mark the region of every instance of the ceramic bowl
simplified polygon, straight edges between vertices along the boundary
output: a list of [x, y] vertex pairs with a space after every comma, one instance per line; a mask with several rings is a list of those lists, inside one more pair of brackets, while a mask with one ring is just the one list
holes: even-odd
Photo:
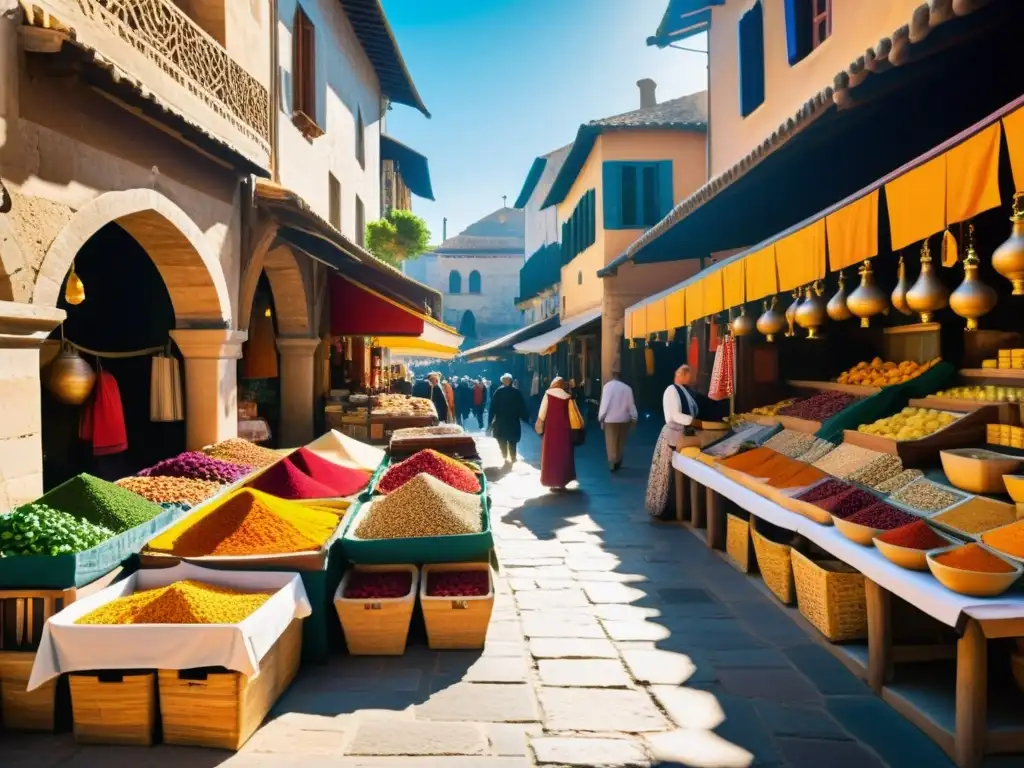
[[975, 597], [992, 597], [1002, 594], [1024, 573], [1024, 568], [1018, 563], [1009, 560], [987, 547], [982, 547], [1009, 565], [1013, 570], [1003, 573], [969, 571], [948, 566], [937, 561], [935, 557], [965, 545], [958, 544], [953, 546], [932, 550], [927, 553], [927, 562], [929, 570], [942, 585], [954, 592]]
[[1003, 476], [1017, 471], [1023, 463], [1021, 459], [987, 450], [966, 448], [940, 451], [940, 456], [943, 469], [950, 482], [956, 487], [974, 494], [1002, 494], [1005, 488]]
[[[873, 540], [875, 546], [883, 556], [891, 562], [903, 568], [911, 570], [924, 571], [928, 570], [927, 554], [928, 550], [924, 550], [900, 546], [888, 543], [877, 537]], [[960, 544], [958, 540], [939, 531], [935, 532], [951, 545]]]
[[847, 538], [863, 546], [872, 547], [875, 538], [885, 532], [885, 529], [878, 529], [850, 522], [840, 517], [832, 515], [833, 523], [837, 530]]
[[1005, 474], [1002, 478], [1006, 490], [1014, 501], [1018, 503], [1024, 503], [1024, 475], [1012, 474]]

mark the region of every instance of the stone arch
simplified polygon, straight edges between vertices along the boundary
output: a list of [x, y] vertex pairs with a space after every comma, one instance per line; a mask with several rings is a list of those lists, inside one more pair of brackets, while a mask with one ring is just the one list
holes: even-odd
[[79, 210], [58, 234], [44, 256], [33, 294], [32, 303], [56, 307], [62, 283], [81, 247], [106, 224], [116, 223], [129, 233], [144, 249], [157, 267], [169, 292], [178, 328], [231, 327], [232, 311], [228, 285], [218, 258], [197, 225], [171, 200], [153, 189], [133, 189], [104, 193]]
[[476, 325], [476, 319], [474, 313], [470, 310], [466, 310], [462, 316], [459, 325], [459, 334], [467, 338], [476, 338], [477, 334]]
[[482, 292], [482, 281], [480, 271], [474, 270], [470, 272], [468, 280], [468, 292], [472, 294], [478, 294]]
[[462, 278], [460, 272], [457, 270], [451, 270], [449, 274], [449, 285], [448, 292], [451, 294], [459, 294], [462, 290]]
[[[26, 263], [20, 244], [5, 216], [0, 215], [0, 300], [13, 301], [27, 301], [31, 295], [31, 281], [26, 285], [19, 286], [19, 278], [23, 278], [25, 274], [24, 270]], [[0, 207], [2, 207], [2, 194], [0, 194]]]
[[307, 337], [316, 332], [311, 310], [313, 303], [310, 272], [312, 265], [309, 259], [298, 259], [290, 247], [276, 240], [277, 226], [271, 222], [258, 229], [254, 238], [252, 251], [242, 277], [239, 299], [239, 328], [245, 331], [249, 326], [254, 299], [260, 276], [263, 272], [267, 273], [276, 314], [277, 333], [282, 336], [298, 336]]

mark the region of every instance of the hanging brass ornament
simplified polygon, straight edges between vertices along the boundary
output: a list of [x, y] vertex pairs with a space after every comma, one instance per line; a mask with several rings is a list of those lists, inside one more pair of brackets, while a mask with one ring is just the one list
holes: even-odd
[[891, 295], [891, 305], [900, 313], [908, 316], [913, 314], [907, 302], [908, 284], [907, 286], [905, 263], [902, 253], [899, 258], [898, 269], [898, 282]]
[[742, 305], [739, 315], [732, 321], [732, 333], [734, 337], [740, 337], [749, 335], [755, 330], [755, 322], [753, 318], [746, 314], [745, 305]]
[[764, 313], [756, 320], [756, 330], [765, 336], [768, 342], [773, 342], [777, 334], [782, 332], [786, 326], [786, 319], [783, 314], [777, 310], [777, 297], [772, 297], [771, 301], [767, 300], [763, 301]]
[[966, 330], [973, 331], [978, 329], [978, 319], [992, 310], [998, 301], [995, 290], [980, 280], [977, 274], [979, 267], [979, 261], [974, 242], [974, 224], [968, 226], [968, 241], [964, 263], [965, 276], [963, 283], [950, 295], [949, 306], [958, 315], [967, 319]]
[[914, 284], [906, 294], [907, 304], [911, 311], [919, 313], [921, 323], [931, 323], [934, 313], [948, 306], [949, 302], [949, 291], [935, 273], [927, 237], [923, 242], [920, 257], [920, 274]]
[[1020, 203], [1024, 193], [1019, 192], [1014, 194], [1011, 219], [1012, 225], [1011, 233], [1008, 239], [993, 252], [992, 261], [993, 268], [1001, 275], [1012, 282], [1013, 288], [1012, 295], [1017, 296], [1024, 295], [1024, 211], [1021, 210]]
[[785, 315], [787, 326], [787, 332], [784, 334], [787, 338], [796, 337], [795, 327], [797, 311], [801, 302], [800, 293], [799, 288], [794, 291], [793, 296], [794, 300], [787, 309]]
[[60, 402], [71, 405], [80, 405], [90, 396], [95, 382], [96, 376], [92, 368], [69, 343], [64, 341], [61, 352], [51, 364], [46, 379], [46, 387]]
[[827, 315], [826, 308], [815, 283], [807, 286], [803, 303], [796, 310], [795, 319], [799, 326], [808, 330], [808, 339], [820, 339], [818, 333], [820, 326], [824, 324]]
[[840, 322], [850, 319], [852, 316], [847, 305], [847, 296], [845, 288], [845, 275], [843, 271], [840, 271], [838, 281], [839, 285], [837, 293], [830, 299], [826, 307], [827, 314], [833, 321]]
[[861, 319], [860, 326], [864, 328], [870, 327], [870, 318], [886, 311], [888, 304], [883, 292], [875, 283], [870, 258], [865, 260], [859, 271], [861, 283], [850, 295], [847, 300], [847, 305], [851, 313]]
[[67, 280], [65, 290], [65, 301], [70, 305], [77, 306], [84, 302], [85, 298], [85, 291], [84, 284], [75, 271], [74, 262], [72, 262], [71, 268]]

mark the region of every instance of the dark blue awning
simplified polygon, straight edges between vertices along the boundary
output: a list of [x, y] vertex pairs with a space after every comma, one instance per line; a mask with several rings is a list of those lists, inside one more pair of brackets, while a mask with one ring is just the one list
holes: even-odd
[[419, 197], [430, 200], [434, 200], [427, 158], [409, 147], [386, 135], [381, 133], [380, 142], [381, 161], [390, 160], [396, 163], [397, 169], [409, 190]]
[[655, 35], [647, 37], [647, 45], [663, 48], [697, 34], [708, 31], [711, 25], [712, 7], [724, 5], [724, 0], [670, 0]]

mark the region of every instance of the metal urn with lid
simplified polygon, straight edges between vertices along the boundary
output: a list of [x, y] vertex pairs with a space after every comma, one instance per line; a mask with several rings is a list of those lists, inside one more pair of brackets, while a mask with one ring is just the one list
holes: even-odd
[[801, 327], [808, 330], [808, 339], [814, 339], [820, 338], [818, 334], [820, 328], [824, 323], [827, 316], [825, 304], [822, 299], [816, 283], [806, 286], [804, 302], [797, 308], [795, 317], [797, 324]]
[[742, 305], [739, 315], [732, 321], [731, 328], [733, 337], [741, 337], [751, 334], [754, 330], [755, 326], [755, 322], [753, 318], [746, 314], [745, 305]]
[[787, 329], [784, 335], [788, 338], [796, 337], [795, 327], [797, 311], [801, 302], [800, 291], [798, 287], [793, 293], [793, 301], [787, 309], [785, 313], [785, 317], [787, 325]]
[[772, 297], [771, 301], [765, 300], [763, 304], [764, 308], [763, 314], [757, 319], [756, 326], [758, 332], [765, 336], [768, 342], [773, 342], [776, 335], [782, 332], [786, 326], [786, 319], [783, 314], [777, 310], [777, 297]]
[[830, 319], [837, 322], [845, 321], [851, 318], [852, 316], [847, 305], [847, 296], [845, 288], [845, 273], [840, 270], [838, 281], [838, 289], [836, 293], [829, 301], [826, 306], [826, 310]]
[[1024, 194], [1019, 192], [1014, 195], [1012, 213], [1010, 220], [1012, 224], [1011, 234], [1008, 239], [993, 252], [992, 261], [993, 268], [1001, 275], [1012, 282], [1013, 288], [1012, 295], [1017, 296], [1024, 295], [1024, 213], [1021, 209], [1020, 201]]
[[920, 258], [920, 275], [906, 295], [907, 304], [911, 311], [919, 313], [921, 323], [930, 323], [934, 313], [948, 306], [949, 300], [949, 294], [948, 290], [935, 273], [929, 246], [927, 238], [922, 243]]
[[964, 261], [965, 279], [951, 295], [949, 301], [949, 306], [958, 315], [967, 319], [966, 331], [978, 330], [978, 319], [992, 310], [997, 302], [997, 295], [994, 289], [983, 282], [978, 276], [979, 260], [975, 247], [973, 225], [968, 226], [968, 244]]
[[870, 327], [870, 318], [884, 312], [887, 307], [887, 300], [882, 290], [875, 284], [873, 271], [870, 263], [870, 259], [866, 259], [859, 271], [861, 282], [857, 289], [853, 291], [847, 300], [847, 305], [851, 313], [861, 319], [860, 327], [865, 328]]
[[906, 271], [904, 259], [901, 253], [899, 260], [898, 267], [898, 279], [897, 284], [892, 293], [890, 298], [892, 306], [901, 314], [909, 316], [913, 313], [908, 304], [907, 299], [908, 288], [906, 276]]
[[61, 402], [70, 405], [80, 405], [90, 396], [95, 383], [96, 375], [92, 368], [69, 343], [65, 342], [60, 353], [51, 364], [45, 381], [47, 389]]

